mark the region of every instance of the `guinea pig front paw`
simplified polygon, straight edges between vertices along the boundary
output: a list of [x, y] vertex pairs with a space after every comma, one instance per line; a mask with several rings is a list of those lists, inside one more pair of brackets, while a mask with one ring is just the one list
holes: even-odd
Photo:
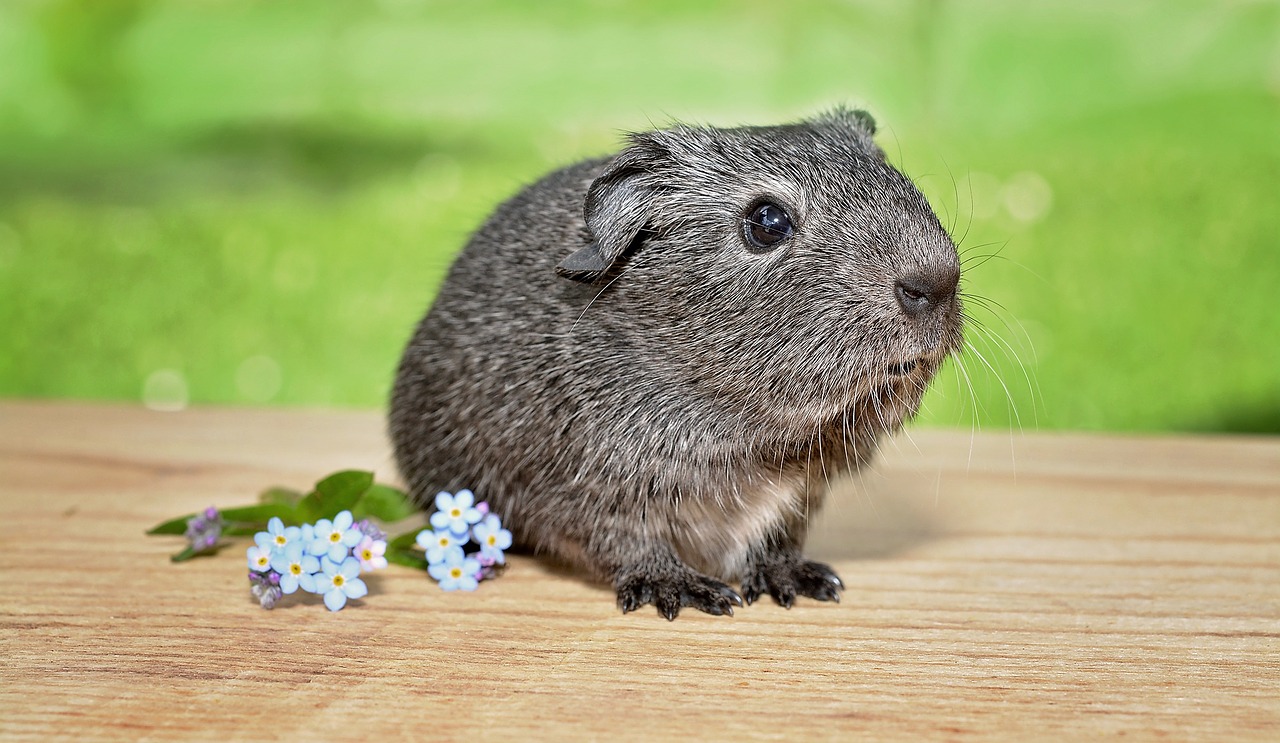
[[745, 576], [742, 585], [742, 596], [748, 605], [767, 592], [779, 605], [789, 609], [793, 605], [797, 594], [819, 600], [839, 602], [840, 592], [844, 587], [840, 578], [827, 564], [799, 559], [794, 561], [774, 562], [758, 566]]
[[743, 598], [728, 585], [691, 571], [659, 576], [642, 574], [627, 577], [617, 584], [618, 607], [625, 613], [635, 610], [649, 603], [654, 604], [660, 614], [670, 620], [674, 620], [682, 607], [691, 607], [713, 615], [733, 615], [733, 606], [743, 606]]

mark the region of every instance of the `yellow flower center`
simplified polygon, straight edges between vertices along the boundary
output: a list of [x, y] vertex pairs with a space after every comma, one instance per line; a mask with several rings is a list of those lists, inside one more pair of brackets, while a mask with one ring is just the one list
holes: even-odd
[[261, 566], [265, 566], [269, 564], [269, 558], [264, 555], [260, 555], [256, 560], [257, 565]]
[[461, 518], [462, 514], [462, 510], [456, 507], [450, 511], [451, 517], [455, 519]]
[[301, 565], [297, 563], [290, 564], [290, 572], [296, 576], [302, 573]]
[[339, 532], [335, 531], [330, 534], [329, 538], [332, 543], [337, 543], [341, 541], [342, 536]]
[[372, 559], [373, 555], [371, 549], [366, 549], [361, 551], [361, 556], [364, 561], [368, 561]]
[[285, 546], [287, 543], [287, 538], [283, 535], [277, 535], [275, 538], [275, 543], [280, 546]]
[[345, 580], [344, 576], [340, 574], [333, 576], [333, 583], [335, 587], [340, 587], [344, 584]]
[[462, 577], [463, 573], [460, 567], [453, 567], [450, 572], [451, 576], [456, 579]]
[[491, 546], [496, 546], [496, 535], [491, 534], [487, 538], [487, 543]]
[[450, 542], [449, 537], [441, 537], [439, 540], [439, 547], [445, 548], [449, 546]]

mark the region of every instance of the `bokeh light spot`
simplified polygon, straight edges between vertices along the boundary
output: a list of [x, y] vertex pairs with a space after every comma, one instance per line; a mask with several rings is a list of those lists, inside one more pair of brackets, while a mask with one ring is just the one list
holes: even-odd
[[283, 374], [280, 364], [273, 358], [262, 354], [245, 359], [238, 367], [235, 376], [236, 389], [242, 398], [255, 403], [264, 403], [273, 399], [282, 388]]
[[1047, 215], [1052, 205], [1052, 189], [1047, 181], [1037, 173], [1028, 170], [1011, 176], [1003, 190], [1005, 208], [1014, 219], [1023, 222], [1036, 222]]
[[147, 376], [143, 386], [142, 401], [148, 409], [164, 412], [177, 412], [185, 409], [189, 401], [188, 382], [182, 373], [173, 369], [165, 368], [156, 370]]

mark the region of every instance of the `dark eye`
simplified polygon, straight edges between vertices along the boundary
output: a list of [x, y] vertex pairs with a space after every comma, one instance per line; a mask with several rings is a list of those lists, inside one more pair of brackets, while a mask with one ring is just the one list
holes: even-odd
[[775, 204], [766, 202], [756, 205], [743, 221], [745, 239], [751, 247], [760, 250], [770, 250], [794, 233], [790, 217], [783, 208]]

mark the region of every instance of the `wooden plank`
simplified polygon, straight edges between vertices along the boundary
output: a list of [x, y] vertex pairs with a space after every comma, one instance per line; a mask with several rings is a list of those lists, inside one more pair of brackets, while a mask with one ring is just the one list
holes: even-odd
[[840, 487], [812, 537], [811, 552], [834, 563], [849, 586], [839, 606], [803, 601], [789, 611], [767, 603], [741, 609], [732, 620], [688, 612], [670, 624], [649, 610], [623, 617], [608, 590], [534, 558], [514, 557], [507, 575], [472, 594], [445, 594], [415, 571], [393, 567], [371, 578], [371, 596], [337, 615], [310, 603], [264, 612], [249, 598], [241, 549], [175, 566], [166, 559], [179, 540], [143, 536], [153, 522], [210, 504], [239, 505], [270, 484], [307, 488], [316, 477], [346, 466], [375, 469], [383, 480], [395, 476], [377, 413], [207, 409], [163, 414], [120, 405], [9, 401], [0, 404], [0, 520], [8, 537], [0, 565], [7, 580], [0, 610], [0, 739], [191, 739], [386, 737], [643, 740], [696, 736], [707, 739], [1027, 739], [1126, 734], [1141, 739], [1280, 740], [1280, 440], [1264, 438], [1117, 437], [915, 430], [887, 445], [878, 466]]

